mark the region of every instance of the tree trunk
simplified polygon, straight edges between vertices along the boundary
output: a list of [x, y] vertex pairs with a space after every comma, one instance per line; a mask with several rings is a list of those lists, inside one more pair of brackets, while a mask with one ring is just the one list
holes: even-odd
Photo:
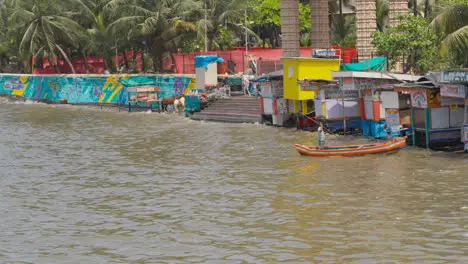
[[86, 52], [82, 49], [81, 50], [81, 51], [84, 62], [85, 69], [87, 74], [89, 74], [90, 73], [89, 64], [88, 64]]
[[135, 48], [131, 49], [133, 50], [132, 63], [133, 66], [135, 71], [139, 72], [139, 70], [137, 62], [137, 52]]
[[60, 74], [61, 72], [59, 67], [57, 63], [54, 64], [54, 65], [56, 72], [56, 73]]
[[110, 69], [109, 70], [109, 65], [107, 59], [105, 58], [103, 58], [103, 60], [105, 71], [109, 71]]
[[419, 0], [413, 0], [413, 12], [414, 16], [418, 16], [418, 12], [417, 7], [418, 7], [417, 2]]
[[145, 59], [145, 53], [143, 50], [141, 55], [142, 67], [142, 72], [144, 73], [146, 72]]
[[174, 55], [175, 51], [171, 51], [170, 54], [171, 59], [172, 63], [171, 68], [171, 72], [169, 73], [175, 74], [176, 68], [176, 60]]
[[156, 56], [153, 56], [153, 68], [156, 74], [157, 73], [163, 73], [163, 59], [162, 54], [159, 53], [161, 52], [156, 52], [158, 53], [154, 55]]
[[215, 33], [211, 31], [209, 31], [207, 35], [208, 43], [207, 42], [208, 50], [208, 51], [212, 51], [213, 49], [213, 42], [215, 38]]
[[71, 69], [73, 74], [76, 74], [76, 72], [71, 62], [66, 54], [62, 48], [58, 45], [56, 45], [57, 48], [61, 53], [67, 63]]
[[424, 14], [424, 18], [427, 18], [428, 17], [429, 9], [430, 2], [429, 0], [425, 0]]
[[129, 62], [126, 54], [126, 50], [125, 49], [123, 53], [123, 57], [125, 68], [126, 66], [125, 72], [128, 72], [129, 68]]
[[343, 9], [343, 0], [339, 0], [339, 11], [340, 17], [344, 22]]

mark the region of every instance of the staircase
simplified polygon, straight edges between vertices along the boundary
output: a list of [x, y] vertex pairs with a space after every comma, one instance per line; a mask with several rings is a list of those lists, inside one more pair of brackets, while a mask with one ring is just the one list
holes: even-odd
[[260, 101], [257, 97], [245, 96], [233, 96], [233, 97], [216, 101], [204, 109], [203, 111], [195, 113], [191, 116], [191, 119], [196, 120], [216, 121], [220, 122], [239, 123], [261, 123], [261, 105]]

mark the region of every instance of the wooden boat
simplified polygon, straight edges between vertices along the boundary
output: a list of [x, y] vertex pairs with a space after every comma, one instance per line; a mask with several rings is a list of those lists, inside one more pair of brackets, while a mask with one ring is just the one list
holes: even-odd
[[306, 146], [298, 144], [293, 145], [296, 149], [301, 155], [305, 155], [318, 157], [337, 156], [350, 156], [370, 154], [382, 153], [400, 149], [406, 145], [406, 137], [401, 137], [385, 142], [381, 143], [367, 144], [354, 145], [342, 146], [327, 146], [321, 150], [316, 146]]

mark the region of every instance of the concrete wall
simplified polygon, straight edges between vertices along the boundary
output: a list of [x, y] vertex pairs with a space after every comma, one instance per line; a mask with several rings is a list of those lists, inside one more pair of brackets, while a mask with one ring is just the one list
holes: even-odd
[[190, 82], [193, 77], [192, 75], [100, 75], [0, 75], [0, 94], [22, 97], [27, 99], [38, 100], [46, 100], [50, 102], [57, 102], [63, 99], [67, 99], [69, 103], [86, 104], [104, 103], [113, 104], [128, 104], [128, 99], [127, 86], [148, 85], [156, 85], [161, 89], [160, 96], [162, 98], [182, 94]]

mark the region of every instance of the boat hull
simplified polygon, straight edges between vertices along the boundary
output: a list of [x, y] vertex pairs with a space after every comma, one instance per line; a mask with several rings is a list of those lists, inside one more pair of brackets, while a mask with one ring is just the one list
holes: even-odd
[[392, 151], [397, 150], [405, 146], [406, 146], [406, 137], [401, 137], [390, 141], [374, 144], [366, 144], [346, 146], [328, 146], [321, 150], [316, 146], [306, 146], [298, 144], [293, 145], [298, 153], [302, 155], [312, 156], [317, 157], [340, 156], [352, 156], [372, 154], [383, 153]]

